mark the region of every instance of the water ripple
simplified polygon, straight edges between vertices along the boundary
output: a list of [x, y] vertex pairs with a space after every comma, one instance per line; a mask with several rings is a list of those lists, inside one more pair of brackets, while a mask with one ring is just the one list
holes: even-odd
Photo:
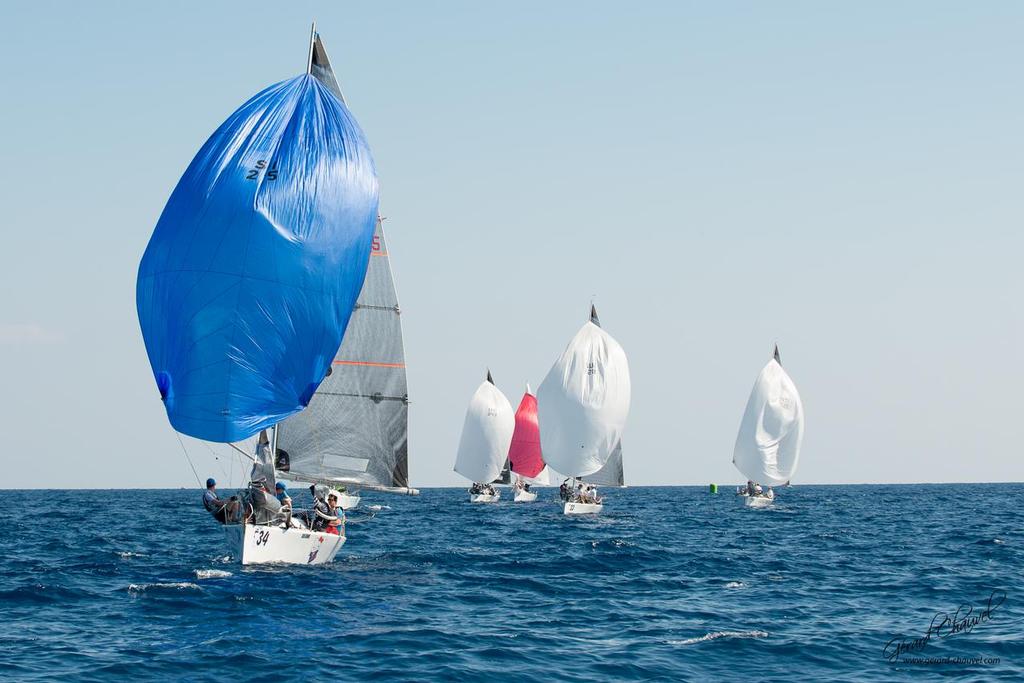
[[[0, 560], [0, 656], [13, 680], [133, 680], [230, 679], [296, 678], [301, 669], [277, 665], [301, 662], [302, 677], [387, 680], [713, 680], [756, 666], [758, 678], [885, 681], [955, 675], [970, 680], [1023, 679], [1024, 534], [1016, 520], [1024, 486], [1017, 485], [810, 487], [783, 489], [771, 510], [743, 510], [730, 495], [710, 495], [703, 487], [607, 490], [604, 514], [591, 518], [566, 518], [547, 489], [536, 504], [469, 505], [462, 490], [426, 490], [418, 499], [365, 493], [368, 514], [349, 528], [349, 541], [333, 565], [321, 567], [240, 567], [227, 556], [222, 532], [201, 509], [196, 491], [60, 492], [70, 509], [90, 511], [77, 520], [72, 542], [63, 529], [42, 529], [30, 521], [45, 517], [48, 494], [7, 491], [6, 501], [26, 513], [10, 522]], [[935, 614], [969, 603], [979, 610], [994, 588], [1007, 592], [1006, 602], [974, 632], [928, 644], [926, 656], [1000, 657], [1000, 664], [918, 668], [886, 662], [882, 649], [891, 638], [921, 638]]]

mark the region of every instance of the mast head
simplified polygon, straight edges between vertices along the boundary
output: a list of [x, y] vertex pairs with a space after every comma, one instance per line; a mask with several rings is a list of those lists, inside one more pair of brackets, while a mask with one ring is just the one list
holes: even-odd
[[775, 361], [781, 365], [781, 360], [778, 345], [776, 344], [774, 348], [774, 351], [773, 356]]
[[487, 373], [486, 381], [492, 384], [493, 386], [494, 382], [490, 371], [488, 368]]
[[528, 394], [532, 395], [533, 393], [530, 385], [527, 381], [526, 386], [525, 393]]
[[343, 104], [347, 104], [322, 41], [314, 23], [311, 29], [310, 42], [307, 60], [307, 73], [313, 76], [337, 97]]
[[596, 309], [596, 307], [592, 302], [591, 307], [590, 318], [590, 322], [600, 327], [600, 321]]

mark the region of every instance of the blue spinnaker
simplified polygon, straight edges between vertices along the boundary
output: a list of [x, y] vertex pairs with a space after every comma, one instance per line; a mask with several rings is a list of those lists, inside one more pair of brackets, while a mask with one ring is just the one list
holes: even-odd
[[308, 74], [270, 86], [248, 101], [220, 126], [195, 157], [169, 199], [140, 264], [137, 286], [137, 310], [150, 362], [172, 427], [182, 433], [211, 442], [239, 441], [304, 408], [329, 370], [365, 277], [378, 209], [378, 182], [366, 138], [346, 106], [313, 76]]

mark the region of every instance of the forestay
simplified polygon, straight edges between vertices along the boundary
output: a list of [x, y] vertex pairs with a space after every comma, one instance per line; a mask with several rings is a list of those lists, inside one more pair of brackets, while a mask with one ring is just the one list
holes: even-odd
[[306, 410], [287, 419], [279, 425], [277, 439], [277, 463], [280, 477], [387, 488], [408, 488], [408, 395], [400, 310], [382, 224], [378, 219], [365, 281], [343, 341], [333, 361], [331, 373], [320, 386]]
[[221, 125], [194, 158], [169, 199], [140, 264], [137, 285], [137, 311], [153, 374], [172, 426], [181, 433], [210, 441], [237, 442], [303, 409], [326, 374], [341, 340], [365, 275], [378, 208], [378, 180], [364, 134], [344, 104], [314, 76], [307, 74], [271, 86], [250, 99]]
[[747, 403], [735, 445], [733, 463], [748, 480], [767, 486], [778, 486], [790, 481], [797, 467], [804, 428], [803, 407], [796, 387], [781, 365], [776, 347], [775, 356], [760, 372]]
[[577, 477], [594, 473], [601, 469], [622, 437], [630, 405], [630, 380], [627, 358], [621, 346], [599, 326], [596, 310], [591, 308], [591, 321], [584, 324], [546, 376], [537, 393], [541, 445], [544, 458], [549, 466], [568, 476]]
[[489, 371], [486, 379], [476, 390], [467, 409], [454, 470], [473, 482], [486, 483], [495, 479], [501, 471], [507, 457], [515, 424], [512, 408], [506, 397], [493, 383]]

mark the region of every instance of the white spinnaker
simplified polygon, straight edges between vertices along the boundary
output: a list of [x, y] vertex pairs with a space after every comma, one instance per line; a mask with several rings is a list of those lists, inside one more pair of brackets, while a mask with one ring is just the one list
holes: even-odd
[[489, 380], [483, 382], [473, 395], [467, 410], [454, 470], [471, 481], [484, 483], [491, 482], [500, 474], [507, 457], [515, 425], [514, 411], [506, 396]]
[[792, 478], [797, 466], [804, 428], [804, 418], [801, 400], [794, 384], [779, 362], [772, 358], [762, 370], [757, 379], [747, 403], [738, 434], [734, 450], [733, 463], [747, 479], [763, 485], [778, 486], [786, 483]]
[[594, 473], [601, 469], [622, 437], [630, 406], [630, 378], [627, 358], [621, 346], [594, 322], [586, 322], [553, 366], [537, 391], [539, 424], [542, 450], [545, 461], [551, 468], [568, 476], [576, 477]]

